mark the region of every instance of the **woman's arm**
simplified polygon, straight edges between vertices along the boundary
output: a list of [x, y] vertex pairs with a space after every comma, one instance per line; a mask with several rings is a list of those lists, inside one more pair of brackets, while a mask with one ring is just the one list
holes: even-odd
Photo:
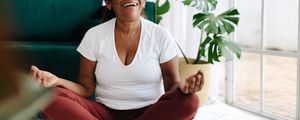
[[178, 58], [176, 57], [160, 65], [161, 66], [164, 83], [165, 92], [170, 91], [168, 90], [174, 89], [179, 87], [182, 92], [186, 94], [193, 93], [200, 91], [202, 88], [204, 83], [203, 76], [202, 72], [200, 71], [194, 75], [192, 75], [184, 80], [180, 80], [179, 71]]
[[36, 81], [44, 87], [54, 87], [58, 86], [63, 87], [71, 91], [72, 91], [80, 96], [84, 97], [88, 97], [92, 95], [94, 92], [95, 88], [94, 79], [95, 79], [94, 74], [96, 63], [95, 61], [91, 61], [82, 56], [80, 58], [80, 66], [79, 81], [78, 83], [72, 82], [72, 81], [60, 78], [54, 75], [49, 72], [40, 70], [37, 67], [33, 66], [32, 65], [31, 69], [30, 73], [33, 79], [38, 80]]
[[176, 87], [176, 89], [181, 81], [180, 80], [179, 72], [178, 59], [177, 57], [174, 58], [164, 63], [160, 64], [160, 68], [161, 66], [163, 80], [165, 92], [166, 92]]
[[61, 80], [61, 82], [59, 82], [59, 86], [61, 86], [70, 90], [79, 95], [83, 97], [87, 97], [92, 96], [95, 90], [95, 78], [94, 74], [96, 65], [96, 62], [95, 61], [91, 61], [82, 56], [80, 56], [80, 67], [79, 78], [79, 82], [77, 83], [67, 80]]

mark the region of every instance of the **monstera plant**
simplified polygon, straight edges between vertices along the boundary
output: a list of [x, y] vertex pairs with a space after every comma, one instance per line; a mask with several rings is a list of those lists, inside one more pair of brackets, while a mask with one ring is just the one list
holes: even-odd
[[159, 24], [162, 19], [162, 15], [166, 14], [169, 10], [170, 8], [170, 4], [168, 0], [165, 0], [165, 1], [161, 6], [160, 1], [161, 0], [156, 0], [155, 5], [155, 14], [156, 12], [155, 17], [156, 15], [155, 19], [155, 23]]
[[[241, 55], [241, 50], [237, 43], [227, 39], [226, 36], [231, 33], [234, 32], [235, 28], [238, 24], [239, 20], [239, 13], [237, 9], [231, 8], [220, 14], [216, 15], [214, 12], [217, 6], [217, 0], [177, 0], [187, 6], [197, 9], [199, 11], [192, 17], [194, 29], [195, 28], [200, 30], [200, 40], [196, 59], [188, 58], [183, 51], [178, 43], [177, 44], [183, 56], [184, 57], [179, 59], [179, 69], [180, 79], [183, 80], [191, 75], [196, 74], [200, 69], [203, 73], [204, 79], [205, 80], [204, 85], [201, 91], [196, 93], [201, 101], [199, 105], [202, 106], [210, 97], [210, 81], [212, 81], [212, 65], [216, 62], [220, 62], [220, 58], [224, 56], [226, 60], [232, 60], [235, 56], [240, 59]], [[162, 15], [168, 12], [170, 8], [170, 4], [168, 0], [166, 0], [162, 5], [160, 0], [156, 0], [156, 23], [159, 23], [162, 19]]]
[[179, 47], [182, 53], [187, 64], [200, 64], [202, 58], [206, 58], [207, 62], [212, 64], [215, 62], [220, 62], [220, 57], [224, 56], [228, 60], [233, 59], [234, 55], [240, 58], [241, 54], [241, 50], [239, 46], [234, 42], [227, 39], [225, 36], [235, 31], [235, 26], [238, 25], [239, 19], [239, 13], [237, 9], [231, 8], [224, 12], [218, 15], [217, 16], [214, 12], [217, 6], [217, 0], [183, 0], [181, 1], [184, 5], [195, 8], [200, 11], [193, 16], [193, 27], [200, 29], [201, 33], [200, 34], [200, 43], [198, 49], [197, 57], [193, 61], [189, 61], [181, 48]]
[[200, 70], [203, 72], [204, 80], [205, 80], [204, 85], [201, 91], [196, 93], [201, 101], [199, 105], [201, 106], [205, 104], [205, 102], [210, 98], [215, 96], [210, 94], [210, 90], [216, 91], [215, 87], [218, 88], [218, 84], [209, 84], [216, 79], [212, 79], [212, 76], [215, 76], [213, 69], [213, 64], [216, 62], [220, 62], [220, 57], [225, 57], [226, 60], [230, 60], [237, 56], [237, 58], [241, 58], [241, 50], [237, 43], [227, 39], [226, 36], [231, 33], [235, 31], [235, 26], [238, 25], [239, 19], [239, 13], [237, 9], [231, 8], [220, 14], [216, 15], [214, 12], [217, 6], [217, 0], [179, 0], [185, 5], [196, 9], [199, 11], [192, 17], [193, 23], [193, 27], [200, 30], [200, 37], [198, 50], [196, 59], [187, 58], [183, 51], [177, 43], [179, 47], [183, 56], [184, 57], [179, 59], [179, 68], [180, 78], [183, 80], [189, 76], [196, 73]]

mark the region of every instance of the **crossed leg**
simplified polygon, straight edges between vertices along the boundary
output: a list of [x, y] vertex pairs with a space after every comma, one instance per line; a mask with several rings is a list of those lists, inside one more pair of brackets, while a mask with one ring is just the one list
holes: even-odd
[[105, 106], [97, 102], [95, 102], [79, 96], [72, 92], [66, 89], [58, 87], [57, 86], [54, 90], [54, 95], [53, 100], [44, 110], [45, 115], [54, 120], [113, 120], [109, 112]]
[[199, 100], [196, 94], [188, 94], [188, 95], [181, 92], [182, 91], [178, 89], [167, 92], [158, 100], [158, 102], [148, 107], [148, 109], [136, 120], [192, 120], [197, 112], [199, 103]]
[[[54, 97], [53, 101], [44, 109], [44, 112], [50, 119], [59, 120], [113, 120], [113, 117], [111, 116], [109, 108], [106, 107], [100, 103], [89, 100], [81, 97], [70, 91], [66, 89], [57, 87], [55, 88]], [[147, 107], [146, 111], [136, 120], [192, 120], [197, 112], [199, 102], [198, 98], [196, 94], [191, 94], [187, 95], [183, 93], [178, 89], [167, 92], [162, 96], [161, 96], [159, 100], [155, 103]]]

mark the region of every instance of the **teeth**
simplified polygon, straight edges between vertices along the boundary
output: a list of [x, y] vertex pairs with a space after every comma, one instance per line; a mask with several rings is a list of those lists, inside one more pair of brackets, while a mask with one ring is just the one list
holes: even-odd
[[137, 6], [139, 4], [135, 3], [127, 3], [122, 6], [126, 7], [133, 6]]

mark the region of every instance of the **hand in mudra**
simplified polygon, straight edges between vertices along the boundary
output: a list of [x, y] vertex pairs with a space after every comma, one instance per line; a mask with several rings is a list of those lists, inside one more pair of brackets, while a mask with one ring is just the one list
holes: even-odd
[[43, 87], [49, 88], [50, 87], [56, 87], [58, 84], [59, 78], [51, 73], [49, 72], [38, 69], [36, 66], [31, 66], [30, 73], [30, 77], [38, 82], [38, 84], [39, 84]]
[[180, 83], [179, 87], [183, 93], [188, 94], [197, 92], [201, 90], [204, 84], [204, 77], [202, 72], [200, 71], [198, 71], [197, 74], [191, 76], [187, 78], [183, 81]]

